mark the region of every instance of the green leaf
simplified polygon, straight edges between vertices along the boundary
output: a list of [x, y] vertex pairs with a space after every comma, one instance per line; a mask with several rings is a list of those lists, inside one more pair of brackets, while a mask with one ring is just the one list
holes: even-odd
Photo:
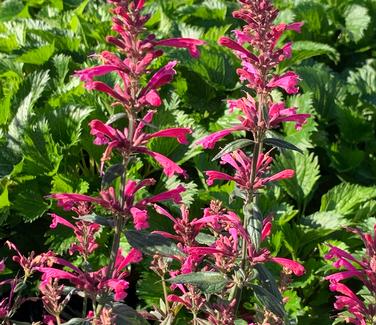
[[319, 168], [318, 159], [313, 153], [310, 154], [306, 152], [302, 155], [294, 152], [285, 152], [280, 155], [275, 162], [274, 167], [275, 167], [274, 171], [280, 171], [286, 169], [291, 169], [295, 170], [295, 176], [292, 178], [279, 181], [282, 187], [291, 197], [295, 199], [301, 204], [307, 201], [315, 186], [320, 176], [320, 172]]
[[8, 190], [7, 185], [3, 190], [1, 194], [0, 195], [0, 209], [7, 207], [11, 206], [10, 205], [10, 202], [8, 196]]
[[200, 244], [209, 246], [213, 244], [216, 240], [216, 238], [212, 235], [204, 233], [199, 233], [195, 238], [196, 241]]
[[23, 10], [24, 6], [22, 0], [6, 0], [1, 3], [0, 8], [0, 22], [10, 20], [19, 14]]
[[317, 130], [317, 124], [314, 118], [313, 99], [313, 94], [309, 92], [304, 92], [306, 93], [300, 95], [294, 96], [290, 96], [287, 101], [287, 107], [297, 107], [297, 114], [310, 114], [312, 115], [303, 126], [301, 130], [297, 130], [294, 123], [286, 123], [282, 126], [285, 134], [284, 140], [298, 146], [302, 149], [312, 148], [313, 146], [311, 138], [313, 133]]
[[376, 187], [366, 187], [354, 184], [343, 183], [333, 188], [324, 195], [322, 196], [321, 201], [320, 212], [330, 211], [334, 211], [343, 215], [347, 215], [355, 212], [359, 209], [361, 205], [375, 198], [376, 198]]
[[214, 161], [220, 158], [226, 154], [229, 153], [234, 152], [234, 151], [245, 147], [250, 145], [254, 143], [252, 140], [248, 139], [238, 139], [226, 145], [226, 146], [211, 160]]
[[44, 46], [38, 47], [40, 48], [30, 50], [17, 57], [16, 61], [19, 62], [37, 65], [41, 65], [48, 61], [54, 53], [55, 51], [55, 46], [53, 43]]
[[168, 257], [177, 255], [180, 256], [184, 255], [178, 248], [173, 241], [158, 234], [150, 234], [142, 231], [130, 230], [125, 232], [125, 235], [128, 241], [131, 246], [141, 250], [144, 253], [150, 255], [154, 255], [156, 254]]
[[204, 293], [208, 294], [212, 294], [220, 292], [224, 289], [228, 282], [227, 278], [223, 274], [216, 272], [194, 272], [187, 274], [182, 274], [175, 277], [167, 280], [168, 282], [173, 283], [190, 284], [197, 287], [199, 289]]
[[275, 146], [273, 147], [278, 147], [283, 149], [287, 149], [299, 152], [299, 153], [303, 154], [303, 151], [294, 145], [284, 140], [276, 138], [265, 138], [263, 142], [268, 145]]
[[255, 267], [258, 273], [258, 277], [262, 285], [262, 287], [269, 291], [279, 302], [280, 304], [284, 303], [282, 301], [282, 296], [280, 292], [277, 284], [274, 277], [266, 267], [265, 265], [260, 264], [256, 264], [256, 266]]
[[45, 185], [41, 182], [37, 180], [32, 181], [24, 182], [22, 185], [15, 188], [13, 192], [14, 198], [12, 202], [13, 209], [20, 214], [25, 222], [31, 222], [42, 216], [51, 206], [46, 202], [44, 197], [47, 193], [43, 189]]
[[132, 325], [148, 325], [149, 323], [137, 313], [134, 309], [127, 305], [119, 303], [115, 303], [112, 308], [112, 313], [117, 316], [116, 317], [115, 325], [125, 325], [123, 324]]
[[115, 179], [122, 176], [123, 175], [125, 171], [125, 167], [123, 163], [119, 163], [111, 166], [108, 168], [102, 178], [102, 181], [101, 186], [104, 188], [110, 186]]
[[345, 16], [345, 30], [351, 41], [358, 42], [362, 39], [364, 33], [371, 21], [371, 18], [368, 12], [367, 8], [357, 4], [352, 4], [346, 9]]
[[340, 56], [336, 49], [326, 44], [316, 42], [308, 41], [297, 41], [293, 43], [292, 49], [293, 49], [292, 57], [289, 59], [280, 63], [279, 68], [280, 70], [284, 70], [290, 67], [295, 64], [298, 64], [305, 60], [316, 56], [325, 55], [334, 62], [338, 63]]
[[79, 220], [81, 220], [92, 223], [98, 224], [104, 226], [108, 226], [112, 227], [114, 226], [114, 222], [111, 220], [102, 216], [96, 215], [98, 214], [93, 213], [93, 214], [81, 216], [80, 215]]
[[248, 221], [248, 225], [247, 223], [246, 228], [250, 236], [252, 243], [256, 250], [260, 247], [261, 242], [262, 224], [262, 216], [259, 210], [254, 204], [250, 203], [251, 204], [244, 205], [243, 210], [244, 216]]
[[333, 211], [327, 211], [323, 212], [317, 212], [308, 216], [301, 217], [301, 223], [312, 228], [322, 229], [329, 230], [338, 230], [344, 227], [349, 225], [349, 221], [342, 215], [337, 212]]
[[41, 96], [46, 87], [49, 80], [49, 71], [35, 71], [27, 77], [27, 79], [21, 84], [19, 92], [17, 94], [16, 99], [12, 104], [12, 109], [16, 112], [14, 117], [9, 125], [8, 131], [9, 147], [15, 151], [20, 151], [20, 143], [21, 137], [25, 130], [27, 125], [31, 122], [31, 118], [34, 114], [33, 109], [34, 105]]
[[281, 301], [280, 301], [266, 289], [260, 286], [256, 285], [251, 285], [252, 289], [253, 289], [256, 296], [260, 301], [263, 306], [268, 310], [272, 312], [276, 315], [282, 318], [286, 317], [285, 316], [285, 312], [284, 307]]

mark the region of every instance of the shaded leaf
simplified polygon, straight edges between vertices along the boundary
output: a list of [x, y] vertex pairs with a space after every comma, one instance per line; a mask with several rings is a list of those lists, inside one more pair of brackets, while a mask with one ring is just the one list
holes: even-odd
[[254, 143], [252, 140], [246, 139], [238, 139], [226, 145], [212, 160], [213, 161], [214, 161], [220, 158], [226, 154], [229, 153], [234, 152], [234, 151], [245, 147], [250, 145]]
[[285, 316], [285, 312], [284, 307], [281, 301], [280, 301], [273, 295], [267, 290], [260, 286], [256, 285], [251, 285], [252, 289], [253, 289], [256, 296], [260, 301], [264, 307], [268, 310], [272, 312], [276, 315], [282, 318], [286, 317]]
[[274, 146], [279, 148], [293, 150], [303, 154], [303, 151], [293, 144], [290, 143], [284, 140], [276, 138], [265, 138], [263, 142], [268, 145]]
[[117, 316], [116, 317], [116, 325], [125, 325], [123, 324], [132, 325], [148, 325], [149, 323], [137, 313], [134, 309], [127, 305], [119, 303], [115, 303], [112, 308], [112, 313]]
[[125, 232], [125, 235], [128, 241], [131, 246], [141, 250], [144, 254], [153, 255], [157, 254], [168, 257], [176, 255], [184, 255], [178, 248], [173, 241], [158, 234], [150, 234], [142, 231], [130, 230]]
[[191, 272], [193, 273], [179, 275], [173, 278], [166, 280], [171, 283], [175, 283], [190, 284], [197, 287], [204, 293], [209, 294], [213, 294], [222, 291], [225, 287], [227, 285], [228, 281], [223, 274], [215, 272]]
[[125, 167], [123, 163], [119, 163], [111, 166], [107, 169], [103, 177], [102, 176], [102, 181], [101, 186], [105, 188], [109, 186], [116, 178], [120, 177], [124, 174], [125, 170]]

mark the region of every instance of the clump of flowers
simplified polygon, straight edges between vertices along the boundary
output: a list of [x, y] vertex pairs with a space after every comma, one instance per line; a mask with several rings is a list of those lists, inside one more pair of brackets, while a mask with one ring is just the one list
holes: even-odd
[[[358, 258], [347, 252], [335, 246], [330, 246], [330, 250], [325, 256], [326, 259], [334, 259], [333, 267], [341, 270], [338, 272], [330, 275], [325, 278], [330, 282], [329, 289], [336, 293], [334, 307], [337, 311], [343, 311], [338, 314], [338, 318], [352, 324], [361, 325], [373, 324], [376, 320], [376, 302], [374, 297], [376, 296], [376, 263], [376, 224], [374, 230], [374, 234], [366, 233], [359, 229], [355, 228], [348, 228], [349, 231], [357, 235], [362, 239], [365, 249], [364, 253]], [[356, 279], [363, 284], [363, 295], [354, 293], [347, 285], [341, 282], [350, 279]]]
[[[173, 68], [179, 63], [173, 59], [154, 73], [151, 67], [152, 63], [163, 54], [163, 47], [174, 47], [187, 49], [193, 58], [198, 58], [200, 54], [198, 47], [204, 44], [204, 41], [188, 38], [157, 39], [155, 35], [147, 34], [145, 24], [151, 16], [143, 13], [145, 0], [108, 0], [113, 6], [112, 29], [118, 36], [108, 36], [107, 41], [116, 47], [116, 52], [105, 51], [93, 56], [101, 62], [99, 65], [76, 71], [75, 75], [82, 81], [87, 89], [106, 93], [113, 101], [112, 105], [121, 112], [109, 121], [94, 120], [90, 122], [91, 133], [94, 137], [94, 144], [105, 147], [100, 166], [100, 173], [103, 178], [102, 186], [97, 197], [72, 193], [58, 193], [50, 195], [63, 209], [73, 213], [73, 222], [56, 214], [51, 214], [52, 219], [51, 228], [55, 228], [61, 225], [71, 229], [76, 239], [69, 248], [70, 255], [78, 255], [84, 262], [79, 266], [50, 252], [35, 256], [34, 252], [28, 257], [24, 257], [13, 243], [8, 243], [9, 248], [15, 250], [17, 254], [13, 259], [24, 269], [24, 280], [35, 274], [41, 274], [42, 281], [39, 287], [45, 311], [45, 324], [60, 324], [68, 320], [64, 314], [64, 309], [73, 293], [83, 298], [82, 321], [89, 321], [95, 324], [113, 324], [116, 320], [119, 307], [127, 295], [129, 268], [132, 263], [139, 263], [142, 259], [142, 253], [134, 247], [125, 255], [120, 246], [120, 239], [124, 230], [133, 227], [137, 230], [148, 229], [148, 206], [168, 200], [180, 204], [183, 186], [148, 197], [142, 197], [139, 192], [146, 187], [154, 185], [156, 180], [150, 178], [135, 180], [129, 178], [128, 171], [137, 156], [148, 155], [161, 165], [165, 174], [169, 177], [175, 174], [185, 176], [185, 171], [168, 157], [148, 149], [148, 144], [152, 139], [162, 137], [175, 138], [180, 144], [188, 144], [187, 137], [192, 131], [188, 128], [173, 128], [148, 132], [157, 109], [162, 103], [158, 89], [171, 82], [176, 72]], [[96, 269], [90, 261], [99, 246], [96, 238], [103, 231], [103, 227], [109, 227], [114, 229], [113, 241], [107, 264]], [[0, 285], [11, 285], [11, 296], [1, 301], [0, 318], [9, 319], [15, 311], [13, 293], [18, 281], [5, 281]], [[113, 74], [117, 80], [113, 86], [105, 83], [98, 78], [107, 74]], [[121, 164], [110, 165], [112, 158], [116, 155], [121, 158]], [[113, 125], [119, 123], [119, 119], [124, 121], [125, 127], [117, 128]], [[95, 215], [98, 210], [105, 211], [106, 218]], [[114, 185], [115, 178], [120, 178], [120, 186]], [[67, 295], [69, 286], [75, 288]]]
[[[211, 170], [206, 172], [208, 186], [217, 181], [234, 181], [236, 188], [233, 195], [243, 199], [243, 211], [236, 213], [225, 209], [220, 201], [212, 201], [202, 217], [190, 218], [189, 212], [185, 207], [181, 207], [181, 217], [175, 217], [159, 205], [154, 209], [172, 221], [174, 233], [159, 231], [153, 232], [174, 241], [177, 249], [175, 254], [171, 254], [167, 260], [160, 254], [155, 256], [152, 268], [161, 278], [165, 289], [165, 300], [163, 308], [158, 308], [151, 314], [159, 320], [173, 319], [182, 305], [193, 314], [193, 324], [233, 324], [239, 317], [243, 293], [250, 290], [265, 303], [265, 299], [269, 299], [266, 307], [261, 305], [244, 318], [256, 324], [282, 324], [285, 319], [282, 295], [273, 278], [264, 278], [269, 273], [265, 268], [264, 263], [273, 262], [282, 265], [284, 274], [300, 276], [304, 273], [304, 267], [296, 261], [281, 257], [274, 257], [263, 244], [265, 240], [271, 233], [272, 223], [271, 217], [263, 217], [259, 212], [257, 201], [259, 191], [272, 182], [294, 177], [294, 170], [284, 170], [271, 174], [272, 153], [274, 149], [264, 150], [273, 142], [268, 142], [267, 131], [278, 127], [284, 122], [293, 122], [298, 130], [306, 123], [309, 114], [298, 114], [296, 107], [286, 107], [284, 102], [274, 102], [271, 93], [273, 89], [279, 88], [290, 94], [297, 94], [299, 78], [292, 70], [277, 75], [275, 68], [279, 63], [292, 55], [291, 43], [283, 44], [279, 42], [284, 31], [291, 30], [299, 32], [303, 23], [283, 24], [274, 24], [278, 12], [268, 0], [240, 0], [241, 8], [233, 13], [233, 17], [246, 21], [243, 29], [234, 31], [235, 40], [224, 36], [219, 40], [219, 44], [232, 49], [242, 62], [242, 66], [237, 72], [241, 81], [246, 85], [244, 98], [228, 100], [228, 105], [231, 112], [235, 110], [239, 111], [239, 123], [227, 129], [218, 131], [205, 137], [196, 143], [207, 149], [213, 149], [221, 139], [235, 132], [245, 131], [252, 137], [237, 140], [227, 145], [216, 157], [221, 159], [221, 165], [227, 165], [235, 170], [234, 174]], [[166, 281], [172, 283], [173, 294], [168, 295], [165, 286], [167, 271], [172, 277]], [[251, 154], [244, 148], [253, 145]], [[178, 261], [178, 269], [171, 269]]]

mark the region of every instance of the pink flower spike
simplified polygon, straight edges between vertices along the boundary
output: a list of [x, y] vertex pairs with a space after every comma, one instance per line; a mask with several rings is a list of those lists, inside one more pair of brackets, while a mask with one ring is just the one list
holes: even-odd
[[5, 269], [6, 268], [4, 259], [0, 261], [0, 273], [2, 273]]
[[220, 45], [224, 46], [241, 53], [242, 54], [253, 61], [258, 62], [258, 60], [257, 56], [256, 56], [248, 50], [246, 49], [238, 43], [227, 37], [221, 37], [218, 42]]
[[177, 72], [173, 69], [177, 63], [177, 61], [171, 61], [155, 73], [150, 80], [147, 85], [141, 92], [141, 96], [142, 96], [147, 93], [151, 90], [153, 89], [157, 89], [166, 84], [172, 81], [173, 77], [176, 73]]
[[189, 52], [192, 57], [197, 58], [200, 56], [200, 52], [198, 48], [198, 46], [204, 45], [207, 43], [203, 41], [195, 39], [187, 38], [170, 38], [172, 39], [167, 39], [158, 41], [155, 45], [158, 46], [164, 46], [180, 48], [187, 48]]
[[90, 134], [94, 136], [95, 136], [94, 144], [99, 145], [103, 145], [116, 138], [117, 136], [115, 129], [99, 120], [92, 120], [89, 124], [89, 125], [91, 129]]
[[52, 222], [50, 226], [51, 229], [55, 229], [59, 223], [60, 224], [65, 225], [65, 226], [70, 228], [74, 230], [76, 230], [76, 227], [74, 226], [69, 222], [63, 218], [53, 213], [49, 215], [52, 217]]
[[134, 207], [130, 209], [133, 219], [133, 222], [136, 230], [141, 230], [149, 228], [148, 218], [148, 214], [146, 210], [141, 210], [137, 208]]
[[129, 285], [129, 283], [128, 282], [124, 280], [115, 279], [111, 279], [107, 281], [106, 285], [110, 288], [114, 290], [115, 294], [116, 295], [114, 297], [115, 301], [120, 301], [124, 299], [127, 295], [126, 289], [128, 289]]
[[90, 81], [92, 81], [94, 77], [104, 75], [114, 71], [119, 70], [119, 67], [118, 67], [114, 65], [103, 65], [101, 66], [97, 66], [89, 68], [84, 69], [79, 71], [76, 71], [74, 75], [80, 78], [80, 80], [85, 82]]
[[198, 141], [197, 142], [198, 145], [202, 145], [204, 149], [213, 149], [216, 143], [223, 138], [235, 131], [239, 131], [244, 130], [246, 129], [242, 126], [235, 126], [235, 127], [219, 131], [216, 132], [205, 137]]
[[121, 255], [121, 251], [120, 249], [116, 260], [116, 269], [120, 271], [124, 269], [128, 265], [141, 262], [142, 258], [143, 258], [142, 253], [141, 251], [135, 248], [132, 248], [129, 252], [126, 257], [124, 257]]
[[150, 151], [146, 149], [146, 150], [139, 151], [149, 155], [155, 159], [162, 167], [163, 168], [163, 172], [169, 177], [173, 176], [175, 174], [179, 174], [186, 175], [186, 172], [179, 166], [174, 162], [165, 156], [156, 152]]
[[208, 178], [207, 180], [207, 184], [210, 186], [213, 185], [215, 179], [216, 180], [225, 180], [230, 181], [234, 180], [234, 177], [231, 176], [225, 173], [224, 173], [217, 171], [206, 171], [205, 173]]
[[116, 92], [116, 91], [106, 84], [102, 82], [98, 81], [94, 81], [92, 82], [87, 82], [85, 86], [88, 90], [95, 90], [107, 93], [107, 94], [121, 102], [126, 102], [126, 98]]
[[296, 32], [301, 33], [301, 28], [304, 24], [304, 22], [297, 22], [289, 24], [286, 26], [286, 30], [292, 30]]
[[302, 276], [305, 272], [305, 270], [303, 266], [299, 263], [295, 261], [289, 259], [276, 257], [274, 257], [270, 259], [272, 260], [272, 261], [279, 264], [283, 267], [291, 271], [297, 276]]
[[265, 218], [263, 222], [263, 226], [262, 230], [261, 239], [263, 241], [268, 237], [269, 237], [271, 233], [272, 225], [271, 218], [269, 217], [267, 218]]
[[169, 137], [176, 138], [180, 144], [189, 144], [188, 140], [187, 139], [187, 135], [192, 133], [192, 130], [188, 128], [169, 128], [171, 129], [167, 129], [156, 132], [147, 136], [148, 140], [149, 139], [157, 137]]
[[147, 93], [144, 97], [146, 102], [150, 105], [154, 107], [159, 107], [162, 103], [162, 101], [158, 93], [155, 89], [153, 89]]
[[338, 282], [352, 277], [356, 277], [362, 279], [363, 273], [360, 271], [342, 271], [344, 272], [339, 272], [325, 277], [325, 279], [333, 283], [337, 283]]
[[297, 86], [299, 79], [298, 75], [291, 71], [290, 71], [280, 76], [275, 77], [266, 85], [270, 88], [274, 88], [278, 87], [283, 89], [289, 94], [295, 94], [299, 92], [299, 88]]
[[181, 193], [186, 191], [186, 190], [183, 185], [179, 185], [178, 187], [174, 189], [169, 191], [163, 192], [154, 196], [147, 198], [141, 201], [137, 204], [142, 206], [149, 203], [157, 203], [162, 201], [171, 200], [175, 203], [177, 204], [181, 203], [182, 197], [181, 198]]
[[139, 0], [137, 1], [136, 2], [136, 9], [139, 10], [143, 9], [145, 2], [145, 0]]

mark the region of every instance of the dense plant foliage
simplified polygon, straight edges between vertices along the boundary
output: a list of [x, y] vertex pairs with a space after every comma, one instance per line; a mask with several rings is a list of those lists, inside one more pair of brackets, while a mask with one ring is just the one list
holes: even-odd
[[[268, 133], [269, 138], [282, 139], [299, 148], [303, 153], [282, 149], [274, 153], [273, 172], [295, 169], [295, 176], [261, 190], [257, 200], [261, 215], [274, 214], [273, 230], [266, 244], [273, 255], [300, 261], [305, 267], [305, 274], [288, 285], [283, 292], [287, 317], [292, 322], [304, 324], [332, 324], [337, 315], [328, 301], [336, 301], [326, 280], [336, 271], [328, 257], [341, 257], [333, 253], [333, 247], [358, 255], [362, 254], [363, 244], [357, 235], [343, 231], [344, 227], [358, 227], [367, 233], [374, 230], [376, 206], [376, 149], [375, 145], [376, 65], [374, 40], [376, 36], [376, 2], [372, 0], [356, 1], [345, 0], [277, 1], [273, 3], [280, 11], [277, 22], [289, 23], [303, 21], [300, 35], [288, 31], [286, 38], [293, 41], [292, 56], [278, 65], [277, 73], [281, 75], [290, 70], [296, 71], [301, 79], [299, 85], [302, 92], [287, 98], [282, 91], [274, 90], [271, 94], [275, 103], [286, 99], [286, 107], [298, 107], [297, 113], [308, 113], [313, 115], [299, 132], [290, 122]], [[49, 229], [52, 211], [73, 222], [70, 217], [45, 196], [51, 193], [77, 193], [94, 197], [113, 180], [118, 187], [121, 179], [102, 180], [99, 175], [102, 148], [94, 144], [88, 123], [93, 120], [107, 121], [111, 117], [120, 118], [119, 111], [105, 94], [86, 91], [79, 79], [71, 77], [74, 71], [93, 66], [96, 59], [92, 54], [114, 49], [104, 40], [111, 28], [110, 6], [103, 1], [53, 0], [6, 0], [0, 4], [0, 230], [2, 241], [14, 242], [21, 252], [53, 250], [56, 254], [67, 255], [76, 234], [83, 229], [60, 227]], [[145, 155], [136, 158], [126, 176], [130, 179], [155, 178], [156, 183], [143, 192], [143, 198], [184, 186], [186, 191], [181, 194], [183, 203], [189, 208], [192, 219], [200, 216], [213, 199], [222, 201], [226, 210], [242, 211], [243, 201], [233, 196], [234, 184], [217, 183], [208, 187], [205, 172], [218, 169], [217, 161], [212, 161], [214, 155], [244, 134], [233, 134], [218, 143], [214, 154], [196, 145], [196, 141], [211, 133], [229, 128], [238, 122], [239, 111], [228, 113], [225, 100], [243, 97], [243, 90], [235, 70], [241, 65], [232, 52], [217, 43], [218, 39], [243, 25], [231, 16], [238, 7], [237, 1], [211, 0], [200, 1], [190, 0], [169, 1], [159, 0], [146, 2], [145, 11], [153, 15], [145, 25], [158, 39], [184, 37], [204, 40], [207, 45], [200, 47], [200, 60], [192, 59], [189, 51], [166, 47], [164, 56], [156, 59], [151, 66], [155, 72], [172, 60], [178, 60], [174, 81], [159, 92], [163, 101], [148, 131], [179, 127], [193, 129], [188, 138], [190, 145], [182, 147], [176, 139], [155, 137], [148, 142], [148, 149], [169, 157], [187, 171], [188, 179], [164, 174], [157, 162]], [[149, 308], [159, 304], [163, 294], [160, 278], [149, 271], [150, 259], [146, 258], [132, 269], [126, 302], [134, 308]], [[103, 226], [100, 231], [92, 228], [99, 246], [89, 263], [96, 269], [107, 263], [112, 239], [112, 231]], [[20, 302], [21, 310], [14, 318], [28, 322], [38, 319], [41, 309], [37, 302]], [[162, 214], [149, 211], [150, 229], [172, 233], [171, 221]], [[368, 301], [370, 286], [354, 278], [347, 285]], [[27, 286], [16, 288], [27, 296], [38, 296], [34, 274], [26, 278]], [[16, 277], [18, 268], [7, 258], [4, 278]], [[255, 297], [244, 294], [244, 310], [254, 310]], [[64, 319], [76, 317], [74, 300], [64, 311]], [[162, 204], [175, 216], [180, 215], [179, 207], [168, 202]], [[74, 266], [83, 265], [86, 257], [82, 254], [73, 256]], [[129, 243], [123, 236], [119, 245], [125, 253], [130, 251]], [[183, 311], [178, 314], [177, 323], [186, 324], [188, 315]], [[113, 85], [116, 80], [110, 75], [100, 77], [103, 82]], [[336, 281], [330, 288], [343, 294], [344, 290]], [[7, 246], [1, 246], [1, 256], [10, 254]], [[271, 268], [274, 277], [279, 278], [279, 268]], [[46, 286], [43, 294], [59, 289]], [[36, 306], [34, 313], [27, 310], [28, 306]], [[338, 322], [349, 315], [341, 314]], [[9, 290], [9, 283], [0, 290]]]

